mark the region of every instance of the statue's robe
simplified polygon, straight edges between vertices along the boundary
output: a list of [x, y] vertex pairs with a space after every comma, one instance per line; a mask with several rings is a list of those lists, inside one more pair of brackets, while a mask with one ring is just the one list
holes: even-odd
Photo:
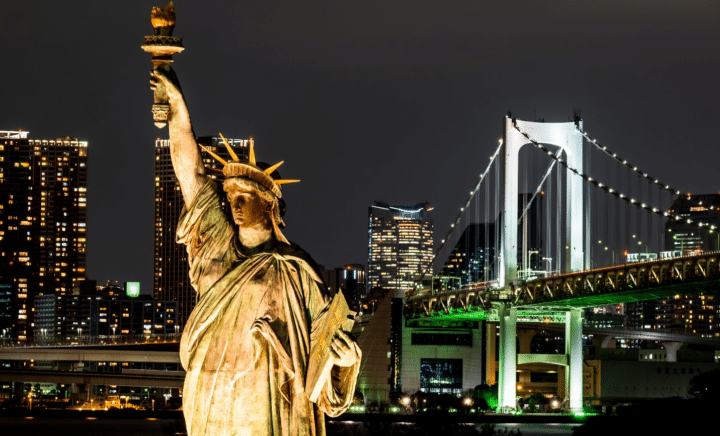
[[313, 260], [301, 249], [271, 240], [259, 247], [248, 249], [240, 245], [234, 226], [221, 207], [218, 188], [209, 177], [190, 206], [184, 210], [178, 226], [177, 241], [186, 245], [189, 257], [191, 283], [198, 293], [198, 301], [184, 329], [180, 350], [182, 364], [187, 372], [183, 392], [183, 408], [189, 436], [251, 435], [284, 435], [289, 436], [324, 435], [324, 414], [335, 417], [345, 411], [352, 401], [359, 364], [344, 368], [333, 366], [330, 376], [315, 404], [310, 402], [305, 391], [305, 379], [313, 330], [327, 316], [331, 298], [316, 271]]

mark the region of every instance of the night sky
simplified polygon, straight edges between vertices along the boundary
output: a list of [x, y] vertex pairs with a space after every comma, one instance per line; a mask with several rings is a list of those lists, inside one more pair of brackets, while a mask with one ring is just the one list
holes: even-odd
[[[588, 133], [642, 168], [681, 190], [702, 193], [720, 192], [718, 139], [720, 56], [720, 4], [716, 1], [613, 0], [493, 1], [419, 0], [351, 1], [177, 1], [175, 36], [181, 36], [186, 50], [175, 57], [174, 65], [186, 95], [196, 133], [241, 138], [255, 136], [258, 159], [272, 163], [285, 159], [281, 175], [303, 181], [283, 189], [288, 206], [285, 234], [327, 267], [367, 262], [367, 208], [374, 200], [409, 205], [427, 201], [435, 206], [435, 235], [440, 240], [484, 168], [502, 134], [503, 118], [508, 111], [521, 118], [565, 121], [579, 107]], [[142, 281], [143, 293], [152, 292], [154, 139], [167, 134], [153, 126], [149, 85], [150, 55], [140, 49], [144, 35], [151, 35], [150, 9], [162, 1], [33, 1], [6, 1], [0, 9], [0, 130], [25, 129], [34, 140], [71, 136], [89, 142], [88, 275], [95, 280]]]

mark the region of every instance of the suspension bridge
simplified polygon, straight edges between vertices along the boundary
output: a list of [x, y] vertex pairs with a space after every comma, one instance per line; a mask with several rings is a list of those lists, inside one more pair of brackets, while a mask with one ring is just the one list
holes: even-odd
[[[420, 279], [415, 289], [408, 293], [405, 312], [408, 322], [427, 321], [485, 320], [499, 323], [499, 409], [513, 409], [516, 401], [515, 367], [521, 360], [516, 351], [517, 321], [565, 323], [567, 388], [570, 410], [582, 410], [582, 323], [584, 308], [672, 297], [678, 295], [695, 295], [717, 290], [720, 283], [720, 252], [693, 251], [686, 234], [679, 237], [664, 231], [668, 220], [691, 228], [706, 240], [714, 240], [715, 224], [693, 220], [667, 207], [684, 194], [625, 160], [590, 136], [584, 129], [579, 115], [566, 122], [524, 121], [508, 115], [504, 121], [504, 134], [477, 184], [450, 227], [424, 277], [434, 268], [441, 273], [428, 280]], [[695, 209], [720, 214], [686, 194]]]

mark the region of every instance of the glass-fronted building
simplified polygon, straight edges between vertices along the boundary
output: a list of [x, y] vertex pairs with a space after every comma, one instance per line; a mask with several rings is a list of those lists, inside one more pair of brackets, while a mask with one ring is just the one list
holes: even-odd
[[390, 289], [410, 290], [432, 262], [433, 254], [433, 208], [427, 203], [421, 203], [414, 206], [393, 206], [380, 202], [375, 202], [369, 209], [368, 235], [369, 239], [368, 270], [367, 274], [368, 288], [379, 287]]

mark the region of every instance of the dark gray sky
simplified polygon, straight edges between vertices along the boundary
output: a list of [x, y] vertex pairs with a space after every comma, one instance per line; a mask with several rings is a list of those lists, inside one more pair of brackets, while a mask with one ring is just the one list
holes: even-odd
[[[680, 189], [700, 193], [719, 192], [717, 131], [720, 64], [720, 4], [716, 1], [615, 0], [499, 1], [414, 0], [356, 1], [176, 1], [176, 36], [182, 36], [186, 49], [173, 64], [184, 87], [197, 135], [255, 136], [258, 158], [272, 163], [284, 159], [283, 177], [303, 179], [283, 191], [288, 204], [286, 235], [328, 267], [367, 262], [367, 207], [375, 200], [404, 205], [427, 201], [436, 206], [436, 238], [440, 238], [475, 184], [502, 134], [503, 118], [508, 109], [521, 118], [566, 118], [580, 107], [587, 132], [631, 161]], [[152, 95], [148, 85], [151, 56], [139, 49], [144, 35], [152, 34], [149, 9], [161, 1], [54, 1], [5, 2], [0, 10], [0, 130], [23, 128], [35, 139], [70, 135], [89, 142], [89, 277], [99, 280], [141, 280], [144, 294], [152, 288], [153, 208], [153, 140], [167, 134], [154, 127], [150, 112]]]

